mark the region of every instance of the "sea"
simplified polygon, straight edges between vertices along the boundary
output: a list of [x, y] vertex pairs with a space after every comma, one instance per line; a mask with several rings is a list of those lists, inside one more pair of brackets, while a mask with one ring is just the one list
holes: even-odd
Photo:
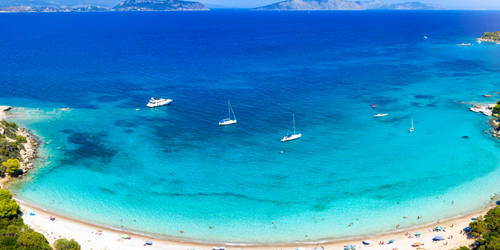
[[[194, 12], [18, 13], [0, 14], [0, 104], [15, 107], [7, 119], [29, 129], [40, 141], [39, 156], [28, 176], [10, 183], [9, 187], [19, 200], [61, 215], [102, 226], [174, 240], [239, 244], [258, 244], [326, 241], [396, 230], [397, 225], [402, 230], [475, 211], [495, 201], [500, 188], [500, 143], [489, 134], [488, 117], [469, 111], [471, 104], [494, 104], [500, 97], [500, 44], [475, 42], [484, 32], [500, 30], [500, 11], [315, 11], [263, 12], [235, 9]], [[170, 105], [151, 109], [145, 106], [152, 97], [175, 99]], [[237, 118], [237, 125], [219, 126], [218, 121], [228, 117], [228, 99]], [[300, 139], [281, 143], [285, 135], [293, 132], [293, 116]], [[374, 118], [383, 109], [387, 116]], [[473, 46], [456, 46], [468, 42]]]

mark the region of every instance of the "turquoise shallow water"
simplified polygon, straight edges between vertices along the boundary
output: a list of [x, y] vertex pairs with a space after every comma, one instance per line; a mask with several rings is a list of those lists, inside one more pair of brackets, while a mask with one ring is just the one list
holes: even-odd
[[[398, 225], [408, 227], [462, 214], [483, 207], [500, 190], [498, 142], [482, 131], [488, 129], [486, 117], [470, 112], [462, 102], [485, 103], [497, 101], [481, 95], [498, 91], [500, 45], [482, 43], [466, 48], [452, 44], [472, 42], [485, 31], [498, 30], [498, 12], [406, 12], [276, 13], [214, 11], [203, 13], [95, 13], [12, 15], [0, 16], [0, 42], [6, 46], [0, 47], [1, 103], [27, 108], [14, 110], [11, 119], [33, 130], [45, 143], [40, 150], [44, 160], [30, 177], [10, 185], [20, 199], [58, 213], [91, 222], [142, 233], [212, 242], [255, 243], [310, 241], [341, 238], [392, 230]], [[217, 122], [226, 116], [228, 98], [239, 120], [235, 126], [219, 127]], [[176, 99], [170, 106], [153, 109], [144, 106], [152, 95]], [[291, 130], [292, 113], [296, 116], [297, 130], [304, 135], [299, 140], [283, 143], [279, 140]], [[376, 119], [371, 104], [383, 104], [388, 116]], [[415, 123], [415, 132], [408, 133], [412, 117]], [[71, 107], [71, 111], [60, 111], [64, 107]]]

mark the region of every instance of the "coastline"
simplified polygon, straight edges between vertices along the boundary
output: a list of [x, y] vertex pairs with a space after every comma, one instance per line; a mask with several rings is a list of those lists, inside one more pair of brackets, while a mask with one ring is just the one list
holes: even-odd
[[[373, 241], [375, 245], [365, 246], [375, 249], [387, 248], [383, 245], [376, 245], [376, 242], [382, 241], [387, 242], [391, 239], [396, 239], [396, 243], [390, 245], [394, 248], [406, 248], [415, 242], [425, 242], [426, 249], [454, 249], [460, 246], [467, 246], [474, 243], [476, 239], [459, 235], [460, 230], [467, 227], [473, 217], [483, 215], [490, 209], [496, 206], [493, 202], [474, 211], [448, 218], [442, 219], [440, 223], [429, 223], [417, 225], [412, 227], [344, 238], [334, 239], [325, 239], [312, 242], [266, 243], [258, 243], [254, 244], [244, 243], [203, 242], [190, 239], [175, 238], [167, 239], [171, 236], [153, 236], [127, 230], [122, 230], [103, 225], [99, 225], [59, 215], [38, 207], [26, 203], [14, 197], [20, 206], [25, 223], [37, 231], [45, 235], [51, 244], [59, 238], [75, 239], [85, 249], [135, 249], [143, 245], [146, 240], [154, 241], [153, 247], [160, 249], [168, 248], [173, 249], [210, 249], [214, 246], [223, 246], [229, 249], [239, 249], [243, 248], [255, 250], [277, 248], [314, 247], [318, 244], [326, 248], [342, 248], [346, 245], [362, 245], [362, 241], [369, 239]], [[431, 244], [432, 238], [437, 235], [447, 236], [451, 235], [456, 236], [448, 245], [442, 245], [443, 242]], [[429, 229], [437, 226], [448, 227], [452, 224], [456, 226], [444, 233], [429, 232]], [[422, 232], [422, 237], [409, 239], [403, 234], [407, 232]], [[133, 238], [130, 240], [119, 241], [122, 234], [127, 234]], [[48, 219], [49, 216], [56, 216], [57, 220], [53, 222]], [[102, 230], [104, 235], [96, 235], [97, 230]], [[29, 212], [34, 212], [36, 216], [29, 216]], [[20, 129], [24, 134], [27, 129]], [[2, 114], [0, 111], [0, 119]]]
[[[410, 247], [413, 242], [423, 242], [426, 249], [453, 249], [463, 246], [469, 246], [475, 243], [475, 238], [468, 235], [462, 235], [458, 232], [468, 226], [472, 218], [483, 215], [490, 209], [496, 206], [492, 204], [470, 213], [432, 223], [375, 234], [354, 237], [346, 239], [337, 239], [329, 241], [285, 243], [254, 244], [207, 243], [201, 242], [163, 239], [131, 232], [100, 226], [66, 217], [57, 215], [48, 211], [32, 206], [16, 199], [23, 214], [23, 221], [35, 230], [45, 235], [51, 244], [59, 238], [75, 239], [85, 249], [135, 249], [144, 245], [145, 241], [152, 241], [153, 245], [147, 248], [180, 250], [184, 249], [211, 249], [215, 246], [222, 246], [228, 249], [246, 249], [261, 250], [274, 248], [279, 249], [289, 249], [299, 247], [311, 247], [322, 246], [326, 249], [342, 248], [346, 245], [362, 245], [363, 240], [371, 240], [373, 244], [365, 247], [373, 249], [387, 249], [387, 245], [380, 245], [376, 242], [386, 242], [395, 238], [395, 243], [391, 244], [391, 248], [398, 248], [405, 249]], [[421, 238], [406, 238], [405, 231], [413, 235], [417, 232], [421, 233]], [[438, 225], [448, 230], [445, 232], [429, 232]], [[438, 234], [446, 239], [441, 242], [435, 242], [431, 239]], [[130, 235], [131, 240], [120, 240], [122, 234]], [[56, 221], [50, 221], [48, 216], [56, 216]], [[98, 230], [102, 230], [102, 235], [97, 235]], [[29, 216], [32, 211], [36, 216]], [[454, 239], [447, 239], [452, 235]], [[445, 241], [449, 243], [444, 245]]]

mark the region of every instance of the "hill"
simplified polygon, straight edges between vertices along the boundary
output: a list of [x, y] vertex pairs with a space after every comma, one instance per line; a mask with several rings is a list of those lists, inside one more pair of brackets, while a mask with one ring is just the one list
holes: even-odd
[[181, 11], [186, 10], [184, 11], [203, 10], [210, 10], [206, 6], [201, 3], [195, 2], [175, 0], [167, 0], [163, 1], [159, 0], [128, 0], [121, 3], [114, 7], [113, 9], [119, 11]]
[[362, 10], [367, 9], [358, 3], [344, 0], [288, 0], [286, 1], [280, 2], [273, 4], [261, 7], [255, 8], [252, 10]]
[[404, 10], [445, 10], [443, 6], [431, 4], [427, 4], [418, 2], [410, 2], [394, 4], [382, 3], [377, 0], [367, 1], [358, 1], [356, 2], [344, 0], [288, 0], [286, 1], [280, 2], [252, 9], [255, 10], [365, 10], [369, 9]]
[[372, 0], [374, 1], [357, 2], [360, 4], [366, 7], [366, 9], [372, 9], [399, 10], [445, 10], [446, 8], [440, 5], [431, 4], [427, 4], [419, 2], [409, 2], [392, 4], [386, 3], [382, 3], [377, 0]]

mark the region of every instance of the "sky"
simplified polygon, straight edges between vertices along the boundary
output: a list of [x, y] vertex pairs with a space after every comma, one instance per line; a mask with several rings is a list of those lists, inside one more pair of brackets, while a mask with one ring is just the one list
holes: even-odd
[[[418, 1], [425, 3], [436, 4], [442, 5], [449, 9], [479, 9], [500, 10], [500, 0], [379, 0], [380, 2], [387, 3], [398, 3]], [[191, 0], [196, 1], [211, 5], [220, 5], [225, 7], [238, 8], [250, 8], [262, 6], [278, 2], [285, 1], [283, 0]]]

